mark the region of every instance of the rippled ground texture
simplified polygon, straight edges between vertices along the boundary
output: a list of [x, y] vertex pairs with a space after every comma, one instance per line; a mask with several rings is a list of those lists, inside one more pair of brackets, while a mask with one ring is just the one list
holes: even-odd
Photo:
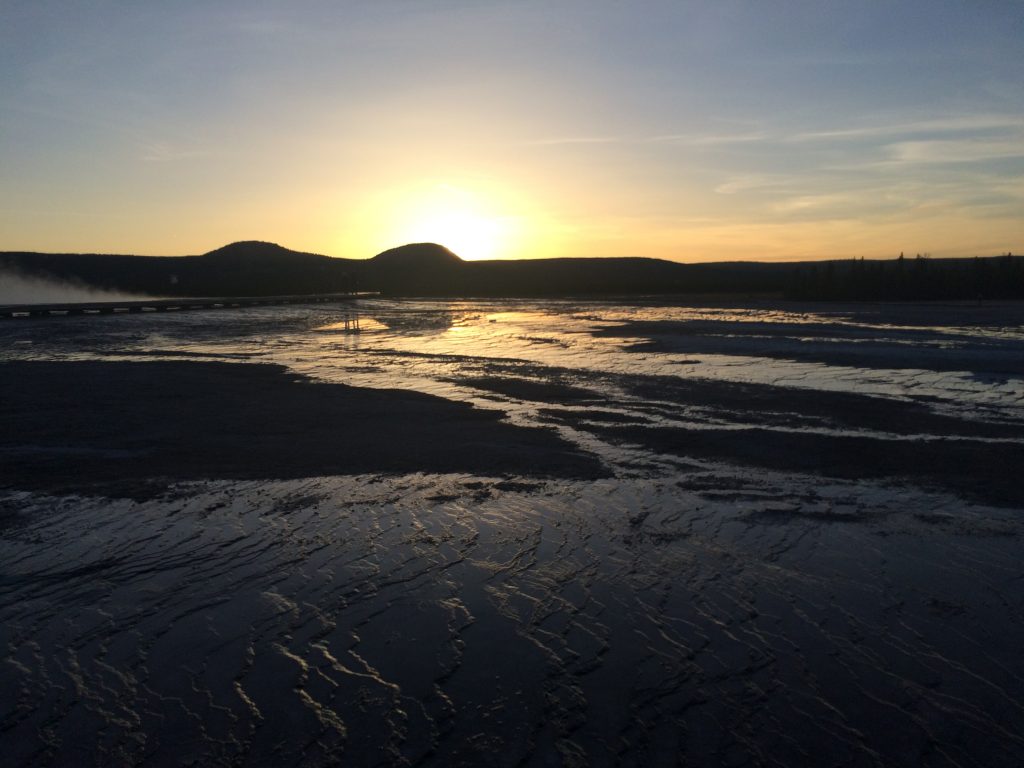
[[[82, 361], [277, 364], [317, 382], [408, 390], [507, 413], [508, 427], [547, 427], [583, 460], [590, 454], [604, 469], [578, 479], [526, 462], [442, 473], [341, 461], [330, 473], [331, 452], [318, 451], [317, 477], [302, 477], [293, 455], [273, 480], [233, 471], [229, 460], [209, 479], [164, 472], [158, 490], [112, 499], [93, 488], [48, 488], [38, 479], [0, 490], [0, 743], [8, 765], [637, 765], [1018, 766], [1024, 763], [1024, 492], [1017, 480], [1024, 463], [1024, 310], [1020, 306], [634, 307], [595, 303], [363, 302], [359, 306], [361, 334], [345, 333], [343, 309], [293, 307], [185, 314], [5, 321], [0, 327], [4, 377], [27, 361]], [[27, 446], [58, 466], [74, 459], [52, 437], [13, 436], [5, 423], [5, 462]], [[174, 407], [173, 396], [153, 385], [154, 408]], [[146, 463], [135, 460], [119, 465], [143, 474]]]

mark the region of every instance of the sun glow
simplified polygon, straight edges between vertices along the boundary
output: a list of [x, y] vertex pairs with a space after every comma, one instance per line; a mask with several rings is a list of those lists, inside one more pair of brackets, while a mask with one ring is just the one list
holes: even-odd
[[517, 257], [522, 244], [523, 218], [512, 213], [499, 194], [477, 191], [445, 184], [438, 184], [404, 190], [378, 202], [373, 217], [378, 223], [378, 230], [386, 240], [380, 249], [416, 242], [433, 242], [445, 246], [465, 260], [475, 260]]
[[444, 245], [464, 259], [471, 260], [496, 258], [500, 252], [506, 228], [501, 219], [488, 217], [470, 210], [440, 209], [416, 215], [403, 229], [396, 242], [434, 242]]

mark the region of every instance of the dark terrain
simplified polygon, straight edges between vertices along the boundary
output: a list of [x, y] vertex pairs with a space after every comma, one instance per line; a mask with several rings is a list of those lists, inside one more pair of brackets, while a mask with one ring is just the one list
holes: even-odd
[[416, 392], [307, 382], [279, 366], [222, 362], [0, 361], [0, 457], [0, 486], [147, 498], [173, 482], [191, 479], [278, 479], [377, 472], [492, 472], [549, 477], [600, 477], [608, 474], [597, 459], [582, 453], [547, 429], [518, 427], [501, 420], [502, 414]]
[[411, 244], [388, 250], [369, 259], [337, 258], [293, 251], [271, 243], [244, 240], [198, 256], [164, 257], [121, 255], [0, 252], [0, 269], [92, 288], [158, 296], [257, 296], [372, 291], [388, 296], [509, 297], [667, 295], [771, 296], [807, 300], [868, 300], [1003, 299], [1024, 298], [1024, 257], [1005, 256], [969, 259], [929, 259], [853, 260], [789, 263], [734, 262], [689, 264], [649, 258], [577, 258], [465, 261], [442, 246], [429, 243]]
[[[1023, 305], [1006, 302], [923, 304], [674, 303], [670, 300], [614, 301], [396, 300], [363, 297], [345, 305], [297, 304], [190, 312], [27, 318], [0, 322], [0, 741], [4, 766], [421, 766], [712, 766], [862, 768], [1020, 768], [1024, 763], [1024, 498], [1019, 480], [1024, 448]], [[398, 252], [382, 259], [400, 269], [449, 270], [455, 257]], [[363, 319], [359, 334], [343, 322], [357, 310]]]

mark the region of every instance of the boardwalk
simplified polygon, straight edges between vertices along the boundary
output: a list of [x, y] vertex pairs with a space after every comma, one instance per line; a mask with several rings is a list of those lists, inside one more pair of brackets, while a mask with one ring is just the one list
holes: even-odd
[[347, 293], [253, 297], [228, 297], [178, 298], [97, 302], [0, 305], [0, 318], [53, 317], [98, 314], [111, 314], [221, 309], [259, 306], [350, 302], [359, 298], [377, 294], [365, 293]]

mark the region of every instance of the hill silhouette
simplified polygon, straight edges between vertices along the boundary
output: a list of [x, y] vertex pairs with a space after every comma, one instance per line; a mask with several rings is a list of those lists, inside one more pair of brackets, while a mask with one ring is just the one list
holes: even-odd
[[194, 297], [209, 296], [258, 296], [344, 292], [350, 290], [355, 276], [346, 266], [350, 261], [290, 250], [274, 243], [241, 240], [198, 256], [164, 257], [94, 254], [50, 254], [23, 252], [0, 253], [0, 266], [25, 275], [97, 288], [158, 296]]
[[393, 268], [411, 268], [419, 270], [432, 269], [447, 269], [464, 263], [462, 259], [444, 246], [434, 243], [416, 243], [393, 248], [380, 253], [370, 259], [371, 264]]
[[275, 243], [260, 241], [239, 241], [221, 247], [203, 254], [201, 258], [223, 262], [234, 262], [240, 264], [265, 263], [285, 263], [300, 260], [312, 261], [329, 257], [321, 255], [296, 251], [285, 248]]
[[433, 243], [415, 243], [389, 249], [369, 259], [346, 259], [295, 251], [267, 241], [238, 241], [198, 256], [158, 257], [124, 255], [0, 252], [0, 268], [27, 276], [128, 293], [175, 297], [301, 295], [373, 290], [389, 296], [481, 297], [622, 296], [684, 294], [732, 296], [770, 296], [809, 300], [1024, 299], [1024, 258], [1009, 255], [969, 259], [940, 259], [842, 260], [786, 263], [730, 262], [690, 264], [640, 257], [465, 261], [444, 246]]
[[414, 243], [386, 250], [368, 260], [361, 271], [360, 284], [390, 295], [442, 295], [454, 289], [467, 263], [445, 247], [434, 243]]

